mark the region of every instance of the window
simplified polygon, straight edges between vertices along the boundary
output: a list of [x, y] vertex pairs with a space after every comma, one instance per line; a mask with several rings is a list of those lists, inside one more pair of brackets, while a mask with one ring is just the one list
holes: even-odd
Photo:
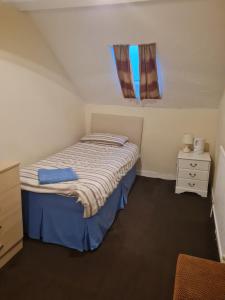
[[156, 54], [156, 43], [151, 44], [133, 45], [116, 45], [112, 47], [112, 52], [115, 65], [116, 64], [118, 76], [120, 82], [121, 88], [124, 98], [135, 98], [137, 102], [139, 102], [145, 99], [159, 99], [162, 92], [162, 78], [161, 74], [161, 69], [158, 58]]
[[129, 48], [129, 54], [131, 67], [133, 83], [134, 85], [135, 95], [137, 100], [140, 100], [140, 78], [139, 61], [139, 50], [138, 45], [130, 45]]

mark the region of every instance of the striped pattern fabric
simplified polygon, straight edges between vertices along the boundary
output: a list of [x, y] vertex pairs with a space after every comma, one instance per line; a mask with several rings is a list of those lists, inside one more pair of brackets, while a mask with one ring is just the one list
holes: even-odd
[[128, 137], [124, 136], [121, 136], [109, 133], [93, 133], [88, 135], [87, 135], [82, 138], [81, 139], [82, 142], [91, 142], [105, 144], [111, 145], [109, 144], [115, 145], [122, 146], [128, 141]]
[[159, 88], [157, 71], [156, 58], [156, 45], [155, 43], [153, 44], [147, 44], [139, 45], [139, 49], [140, 71], [140, 98], [143, 99], [160, 99], [160, 95]]
[[[60, 152], [32, 165], [24, 168], [20, 170], [21, 185], [22, 189], [28, 191], [40, 193], [54, 193], [66, 196], [73, 196], [84, 206], [84, 217], [87, 218], [95, 215], [104, 204], [113, 191], [117, 186], [121, 179], [135, 164], [139, 156], [138, 148], [135, 144], [127, 143], [124, 146], [120, 147], [93, 144], [80, 142]], [[38, 181], [38, 169], [43, 168], [49, 169], [60, 168], [66, 168], [71, 167], [77, 174], [79, 179], [74, 181], [44, 185], [40, 185]]]
[[114, 45], [113, 47], [114, 51], [117, 69], [117, 71], [121, 87], [124, 98], [135, 98], [135, 94], [133, 85], [130, 65], [129, 52], [129, 45]]

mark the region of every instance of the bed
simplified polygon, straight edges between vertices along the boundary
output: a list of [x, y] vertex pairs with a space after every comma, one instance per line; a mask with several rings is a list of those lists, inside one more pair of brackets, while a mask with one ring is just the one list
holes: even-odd
[[[40, 240], [44, 242], [57, 244], [81, 251], [95, 250], [103, 240], [106, 233], [111, 226], [115, 218], [117, 211], [124, 208], [127, 202], [128, 194], [134, 182], [136, 174], [136, 163], [138, 159], [140, 151], [143, 122], [142, 118], [97, 114], [93, 114], [91, 120], [91, 132], [109, 132], [115, 134], [125, 135], [129, 137], [129, 142], [122, 147], [116, 147], [109, 145], [99, 145], [80, 142], [67, 148], [62, 151], [31, 166], [21, 170], [22, 199], [23, 209], [24, 231], [30, 238]], [[38, 186], [36, 178], [36, 170], [43, 166], [62, 167], [75, 166], [80, 179], [76, 182], [69, 182], [66, 184], [55, 184], [44, 186]], [[98, 183], [99, 189], [93, 185]]]

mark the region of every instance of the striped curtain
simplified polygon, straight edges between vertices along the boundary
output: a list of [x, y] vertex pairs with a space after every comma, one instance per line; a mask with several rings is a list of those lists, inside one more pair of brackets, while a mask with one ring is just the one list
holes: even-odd
[[133, 85], [132, 80], [130, 64], [129, 53], [129, 45], [117, 45], [113, 46], [115, 57], [117, 69], [117, 71], [121, 87], [124, 98], [135, 98], [135, 94]]
[[143, 99], [160, 99], [160, 95], [159, 88], [157, 71], [156, 60], [156, 44], [142, 44], [144, 45], [139, 45], [139, 49], [140, 71], [140, 98]]

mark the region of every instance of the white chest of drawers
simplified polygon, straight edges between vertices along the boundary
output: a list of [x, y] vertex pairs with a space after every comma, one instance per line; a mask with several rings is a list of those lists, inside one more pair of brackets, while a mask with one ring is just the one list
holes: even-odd
[[202, 154], [197, 154], [193, 152], [187, 153], [180, 151], [178, 155], [177, 162], [177, 171], [176, 186], [175, 193], [192, 192], [197, 193], [203, 197], [207, 197], [208, 191], [208, 185], [210, 169], [211, 161], [210, 155], [207, 151]]
[[0, 162], [0, 268], [12, 258], [22, 247], [23, 230], [22, 223], [21, 196], [20, 184], [19, 177], [19, 163], [15, 162]]

